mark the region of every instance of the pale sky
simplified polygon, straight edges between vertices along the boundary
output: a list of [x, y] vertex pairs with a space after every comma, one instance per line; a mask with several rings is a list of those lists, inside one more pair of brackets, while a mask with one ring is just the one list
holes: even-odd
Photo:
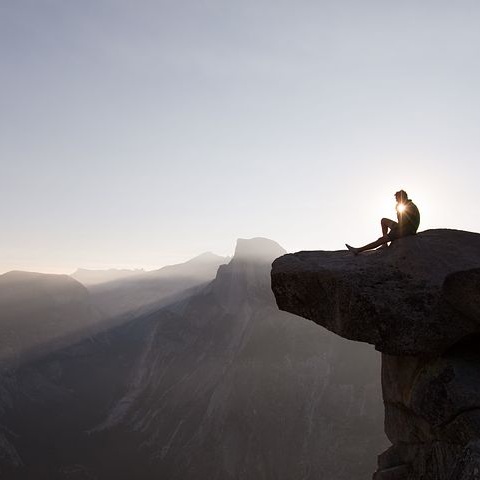
[[377, 0], [243, 1], [0, 0], [0, 273], [13, 269], [69, 273], [78, 267], [156, 267], [185, 260], [205, 251], [231, 255], [237, 238], [264, 236], [275, 240], [288, 250], [342, 249], [346, 241], [356, 246], [378, 238], [380, 217], [395, 217], [393, 193], [403, 187], [418, 205], [422, 215], [421, 229], [444, 227], [480, 231], [480, 217], [476, 210], [480, 176], [480, 1]]

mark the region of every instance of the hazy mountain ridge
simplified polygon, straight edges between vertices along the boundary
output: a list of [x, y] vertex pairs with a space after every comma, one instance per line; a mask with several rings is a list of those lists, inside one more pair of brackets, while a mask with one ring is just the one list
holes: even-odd
[[69, 275], [18, 271], [13, 271], [0, 275], [0, 361], [19, 364], [25, 360], [40, 354], [70, 345], [86, 337], [94, 335], [103, 329], [125, 322], [130, 318], [158, 309], [163, 305], [181, 300], [184, 296], [192, 295], [214, 278], [218, 267], [226, 258], [207, 252], [181, 264], [174, 265], [101, 284], [86, 286]]
[[122, 282], [133, 277], [137, 280], [141, 279], [174, 275], [179, 276], [203, 276], [203, 273], [195, 273], [194, 266], [208, 265], [227, 261], [230, 257], [223, 257], [210, 252], [205, 252], [184, 262], [169, 265], [153, 270], [146, 270], [142, 268], [134, 269], [118, 269], [114, 268], [108, 269], [95, 269], [79, 268], [73, 273], [70, 276], [84, 285], [88, 288], [106, 284], [113, 284], [117, 282]]
[[74, 273], [70, 275], [71, 277], [88, 287], [94, 285], [96, 285], [131, 277], [144, 274], [146, 270], [142, 269], [114, 269], [98, 270], [94, 269], [78, 268]]
[[33, 355], [46, 348], [61, 347], [81, 336], [93, 334], [102, 318], [100, 313], [93, 304], [88, 290], [80, 283], [67, 275], [44, 274], [28, 272], [13, 271], [0, 275], [0, 360], [20, 362], [26, 357]]
[[215, 276], [218, 268], [227, 261], [228, 257], [223, 257], [207, 252], [183, 263], [163, 267], [159, 269], [101, 284], [89, 286], [94, 303], [106, 316], [111, 318], [123, 315], [130, 318], [154, 311], [167, 304], [177, 300], [183, 292], [210, 282]]

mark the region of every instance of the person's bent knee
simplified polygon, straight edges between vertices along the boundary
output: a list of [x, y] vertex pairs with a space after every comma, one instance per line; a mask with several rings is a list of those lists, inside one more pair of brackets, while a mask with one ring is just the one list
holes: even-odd
[[382, 226], [385, 226], [389, 228], [393, 228], [398, 224], [395, 221], [387, 218], [382, 218], [381, 223]]

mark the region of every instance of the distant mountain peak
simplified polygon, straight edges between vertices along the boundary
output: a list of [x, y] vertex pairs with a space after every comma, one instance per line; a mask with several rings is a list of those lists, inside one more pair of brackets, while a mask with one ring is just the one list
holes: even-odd
[[146, 271], [142, 268], [132, 269], [108, 268], [109, 269], [93, 269], [83, 268], [79, 267], [71, 276], [81, 273], [85, 273], [86, 272], [90, 273], [105, 272], [109, 272], [116, 273], [116, 272], [123, 273], [121, 272], [130, 273], [142, 272]]
[[285, 254], [286, 252], [277, 242], [263, 237], [253, 237], [255, 238], [248, 239], [238, 238], [233, 259], [239, 259], [246, 260], [244, 259], [260, 260], [268, 262], [272, 262], [276, 258]]
[[0, 285], [23, 283], [22, 284], [43, 284], [62, 285], [60, 284], [69, 285], [78, 285], [83, 287], [83, 285], [75, 279], [68, 275], [64, 274], [43, 273], [37, 272], [13, 270], [0, 275]]
[[215, 262], [223, 262], [228, 259], [227, 257], [223, 257], [212, 252], [208, 251], [191, 258], [193, 259], [188, 260], [189, 263], [201, 263], [208, 262], [206, 263]]
[[82, 284], [91, 286], [109, 282], [126, 278], [134, 277], [145, 273], [145, 269], [120, 269], [112, 268], [103, 270], [99, 270], [82, 268], [78, 268], [71, 276], [73, 278], [81, 282]]

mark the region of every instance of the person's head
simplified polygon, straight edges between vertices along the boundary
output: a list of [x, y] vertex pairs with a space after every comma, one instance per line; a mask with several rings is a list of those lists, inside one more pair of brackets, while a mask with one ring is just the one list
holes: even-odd
[[395, 198], [398, 204], [399, 203], [403, 203], [407, 202], [408, 198], [408, 197], [407, 193], [403, 190], [402, 190], [395, 192]]

